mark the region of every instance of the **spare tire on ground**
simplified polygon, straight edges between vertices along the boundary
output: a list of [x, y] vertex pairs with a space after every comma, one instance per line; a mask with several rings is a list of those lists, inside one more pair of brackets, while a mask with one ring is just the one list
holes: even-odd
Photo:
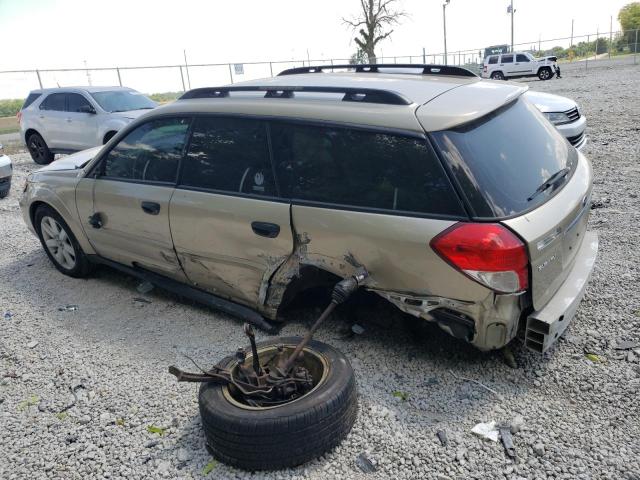
[[[288, 403], [276, 406], [256, 407], [247, 404], [232, 386], [210, 383], [202, 383], [199, 394], [200, 411], [207, 441], [213, 455], [222, 462], [246, 470], [270, 470], [296, 466], [320, 456], [340, 443], [351, 430], [357, 416], [357, 393], [354, 372], [347, 358], [340, 352], [326, 344], [313, 340], [305, 347], [302, 360], [314, 377], [314, 387], [306, 394]], [[257, 345], [259, 359], [266, 358], [280, 346], [293, 349], [300, 341], [299, 337], [275, 338]], [[228, 356], [217, 365], [221, 368], [232, 371], [238, 364], [237, 356]], [[251, 362], [251, 356], [246, 361]]]

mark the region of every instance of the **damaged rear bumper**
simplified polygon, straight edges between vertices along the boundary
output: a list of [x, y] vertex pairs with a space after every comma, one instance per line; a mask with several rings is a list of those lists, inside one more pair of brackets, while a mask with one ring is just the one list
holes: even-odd
[[550, 348], [564, 331], [574, 316], [582, 299], [596, 260], [598, 247], [598, 237], [596, 232], [587, 231], [570, 274], [552, 298], [541, 310], [534, 312], [528, 316], [525, 334], [525, 344], [527, 348], [539, 353], [543, 353]]

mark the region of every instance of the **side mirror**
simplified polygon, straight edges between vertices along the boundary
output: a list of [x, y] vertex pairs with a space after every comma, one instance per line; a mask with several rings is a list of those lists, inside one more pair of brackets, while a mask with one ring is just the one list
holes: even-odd
[[78, 111], [82, 113], [96, 114], [96, 111], [94, 107], [90, 105], [83, 105], [79, 107]]

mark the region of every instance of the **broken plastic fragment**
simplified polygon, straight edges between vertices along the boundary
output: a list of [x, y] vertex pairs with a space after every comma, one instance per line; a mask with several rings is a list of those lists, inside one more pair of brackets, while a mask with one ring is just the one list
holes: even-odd
[[490, 440], [497, 443], [499, 437], [499, 433], [496, 427], [496, 421], [490, 421], [492, 422], [479, 423], [473, 427], [471, 431], [478, 436], [484, 439]]
[[362, 452], [356, 458], [356, 464], [362, 472], [367, 473], [374, 473], [377, 469], [376, 465], [369, 459], [366, 453]]
[[4, 318], [5, 320], [9, 320], [11, 319], [13, 315], [10, 311], [6, 311], [4, 314]]
[[79, 309], [78, 305], [70, 304], [68, 305], [62, 306], [58, 308], [58, 311], [75, 311]]
[[509, 425], [501, 425], [499, 428], [500, 437], [506, 452], [508, 456], [512, 458], [516, 458], [516, 453], [515, 448], [511, 434], [511, 429]]
[[443, 430], [438, 430], [436, 433], [437, 437], [442, 445], [442, 446], [446, 446], [448, 444], [448, 440], [446, 434], [447, 433]]
[[354, 334], [360, 335], [364, 333], [365, 331], [364, 327], [358, 324], [353, 324], [351, 328], [351, 329]]
[[584, 356], [586, 356], [586, 358], [595, 363], [597, 362], [601, 362], [602, 361], [600, 357], [597, 355], [592, 353], [588, 353]]
[[142, 294], [144, 294], [148, 293], [153, 290], [154, 286], [151, 282], [146, 281], [141, 283], [137, 286], [137, 291]]

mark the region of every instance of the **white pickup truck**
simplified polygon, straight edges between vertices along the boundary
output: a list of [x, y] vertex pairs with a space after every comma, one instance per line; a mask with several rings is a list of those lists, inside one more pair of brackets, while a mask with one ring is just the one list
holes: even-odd
[[557, 57], [551, 56], [536, 58], [531, 54], [527, 52], [512, 52], [486, 56], [484, 60], [482, 72], [482, 77], [500, 80], [514, 78], [536, 76], [541, 80], [550, 80], [559, 70], [557, 66]]

